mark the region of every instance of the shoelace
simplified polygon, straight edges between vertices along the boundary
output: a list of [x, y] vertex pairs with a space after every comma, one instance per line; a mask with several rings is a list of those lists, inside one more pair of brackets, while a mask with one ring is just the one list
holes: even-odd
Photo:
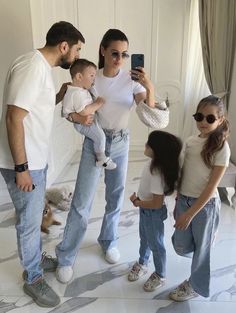
[[47, 290], [48, 292], [50, 288], [49, 287], [45, 281], [44, 279], [40, 279], [40, 281], [35, 283], [36, 288], [40, 291], [40, 293], [44, 294], [43, 295], [47, 293]]
[[138, 274], [141, 269], [141, 267], [140, 266], [136, 264], [135, 267], [134, 265], [131, 271], [133, 273], [137, 273]]

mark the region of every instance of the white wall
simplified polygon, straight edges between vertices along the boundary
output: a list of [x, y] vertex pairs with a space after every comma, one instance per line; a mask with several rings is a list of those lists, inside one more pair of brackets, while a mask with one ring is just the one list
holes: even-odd
[[[21, 0], [20, 5], [18, 0], [0, 0], [0, 36], [1, 40], [0, 59], [0, 101], [2, 102], [3, 91], [5, 78], [9, 67], [13, 60], [18, 56], [22, 54], [26, 51], [30, 51], [33, 47], [32, 30], [31, 23], [30, 0]], [[1, 175], [0, 176], [0, 203], [6, 202], [10, 199], [7, 191], [6, 186]], [[2, 111], [2, 107], [0, 104], [0, 116]]]
[[[0, 59], [0, 101], [2, 101], [3, 91], [5, 78], [9, 67], [12, 62], [16, 57], [20, 55], [26, 51], [30, 51], [33, 47], [32, 30], [31, 23], [30, 0], [21, 0], [19, 5], [19, 0], [0, 0], [0, 36], [1, 40]], [[2, 108], [0, 104], [0, 116]]]
[[[98, 49], [103, 34], [110, 28], [119, 28], [127, 34], [130, 42], [129, 53], [145, 53], [145, 67], [154, 82], [157, 95], [164, 99], [168, 93], [170, 104], [171, 118], [167, 130], [177, 134], [181, 133], [183, 110], [183, 89], [185, 77], [186, 42], [190, 0], [63, 0], [0, 0], [0, 31], [2, 42], [0, 51], [1, 55], [0, 62], [1, 71], [0, 88], [0, 96], [2, 96], [4, 81], [7, 69], [12, 61], [19, 55], [32, 49], [42, 47], [45, 43], [45, 36], [47, 31], [52, 24], [60, 20], [66, 20], [78, 27], [87, 40], [80, 55], [97, 63]], [[76, 149], [81, 148], [81, 136], [76, 133], [71, 124], [61, 119], [60, 114], [61, 107], [59, 104], [56, 109], [49, 166], [48, 183], [53, 182]], [[131, 150], [143, 149], [148, 135], [149, 129], [140, 122], [133, 110], [130, 122], [131, 134]], [[58, 68], [53, 70], [54, 78], [57, 89], [59, 89], [61, 83], [70, 79], [67, 71]], [[130, 69], [130, 61], [127, 61], [126, 68]]]

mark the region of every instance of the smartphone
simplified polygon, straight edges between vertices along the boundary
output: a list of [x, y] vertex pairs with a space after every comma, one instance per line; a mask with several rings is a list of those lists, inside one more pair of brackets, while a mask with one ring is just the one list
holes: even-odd
[[[135, 68], [138, 67], [144, 67], [144, 54], [132, 54], [131, 57], [131, 69], [132, 69], [139, 70]], [[131, 74], [131, 78], [134, 80], [138, 80], [135, 76], [134, 78]]]

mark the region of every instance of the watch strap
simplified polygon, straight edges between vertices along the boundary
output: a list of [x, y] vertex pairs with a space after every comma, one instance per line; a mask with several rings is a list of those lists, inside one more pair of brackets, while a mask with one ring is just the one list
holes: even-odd
[[28, 170], [28, 162], [24, 162], [26, 163], [15, 165], [15, 171], [18, 172], [23, 172], [27, 170]]

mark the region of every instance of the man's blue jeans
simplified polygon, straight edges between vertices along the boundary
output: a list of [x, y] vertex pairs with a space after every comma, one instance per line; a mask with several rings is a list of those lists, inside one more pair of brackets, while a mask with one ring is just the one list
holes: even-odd
[[[219, 222], [220, 200], [219, 198], [211, 198], [193, 219], [188, 228], [185, 231], [176, 229], [172, 237], [173, 246], [177, 254], [183, 256], [192, 258], [191, 273], [189, 281], [194, 290], [203, 297], [209, 297], [210, 275], [210, 254], [211, 248]], [[176, 205], [176, 218], [188, 210], [196, 200], [195, 198], [179, 195]]]
[[[57, 245], [56, 250], [56, 254], [58, 258], [59, 266], [71, 266], [73, 265], [81, 243], [86, 231], [89, 217], [99, 178], [101, 174], [101, 168], [95, 166], [96, 161], [92, 139], [85, 138], [83, 148], [75, 189], [70, 210], [69, 212], [62, 242]], [[118, 167], [113, 170], [105, 170], [105, 186], [106, 184], [105, 195], [106, 205], [101, 230], [98, 241], [104, 252], [115, 245], [118, 237], [118, 227], [120, 212], [123, 205], [124, 191], [127, 171], [129, 143], [129, 135], [126, 129], [116, 133], [109, 131], [105, 131], [106, 137], [106, 155], [111, 157]]]
[[40, 170], [34, 170], [30, 171], [30, 174], [36, 187], [32, 192], [23, 192], [16, 187], [15, 180], [15, 171], [13, 170], [0, 168], [0, 171], [6, 183], [11, 198], [15, 208], [16, 216], [16, 223], [17, 241], [19, 258], [23, 267], [27, 272], [27, 282], [30, 284], [42, 276], [42, 270], [40, 266], [41, 260], [41, 225], [44, 206], [44, 200], [46, 184], [46, 176], [47, 168]]
[[167, 209], [164, 204], [163, 207], [155, 209], [146, 209], [140, 208], [140, 212], [139, 231], [140, 236], [139, 263], [142, 264], [147, 265], [151, 253], [152, 251], [155, 271], [161, 278], [165, 278], [166, 274], [166, 252], [164, 244], [164, 221], [167, 217]]

